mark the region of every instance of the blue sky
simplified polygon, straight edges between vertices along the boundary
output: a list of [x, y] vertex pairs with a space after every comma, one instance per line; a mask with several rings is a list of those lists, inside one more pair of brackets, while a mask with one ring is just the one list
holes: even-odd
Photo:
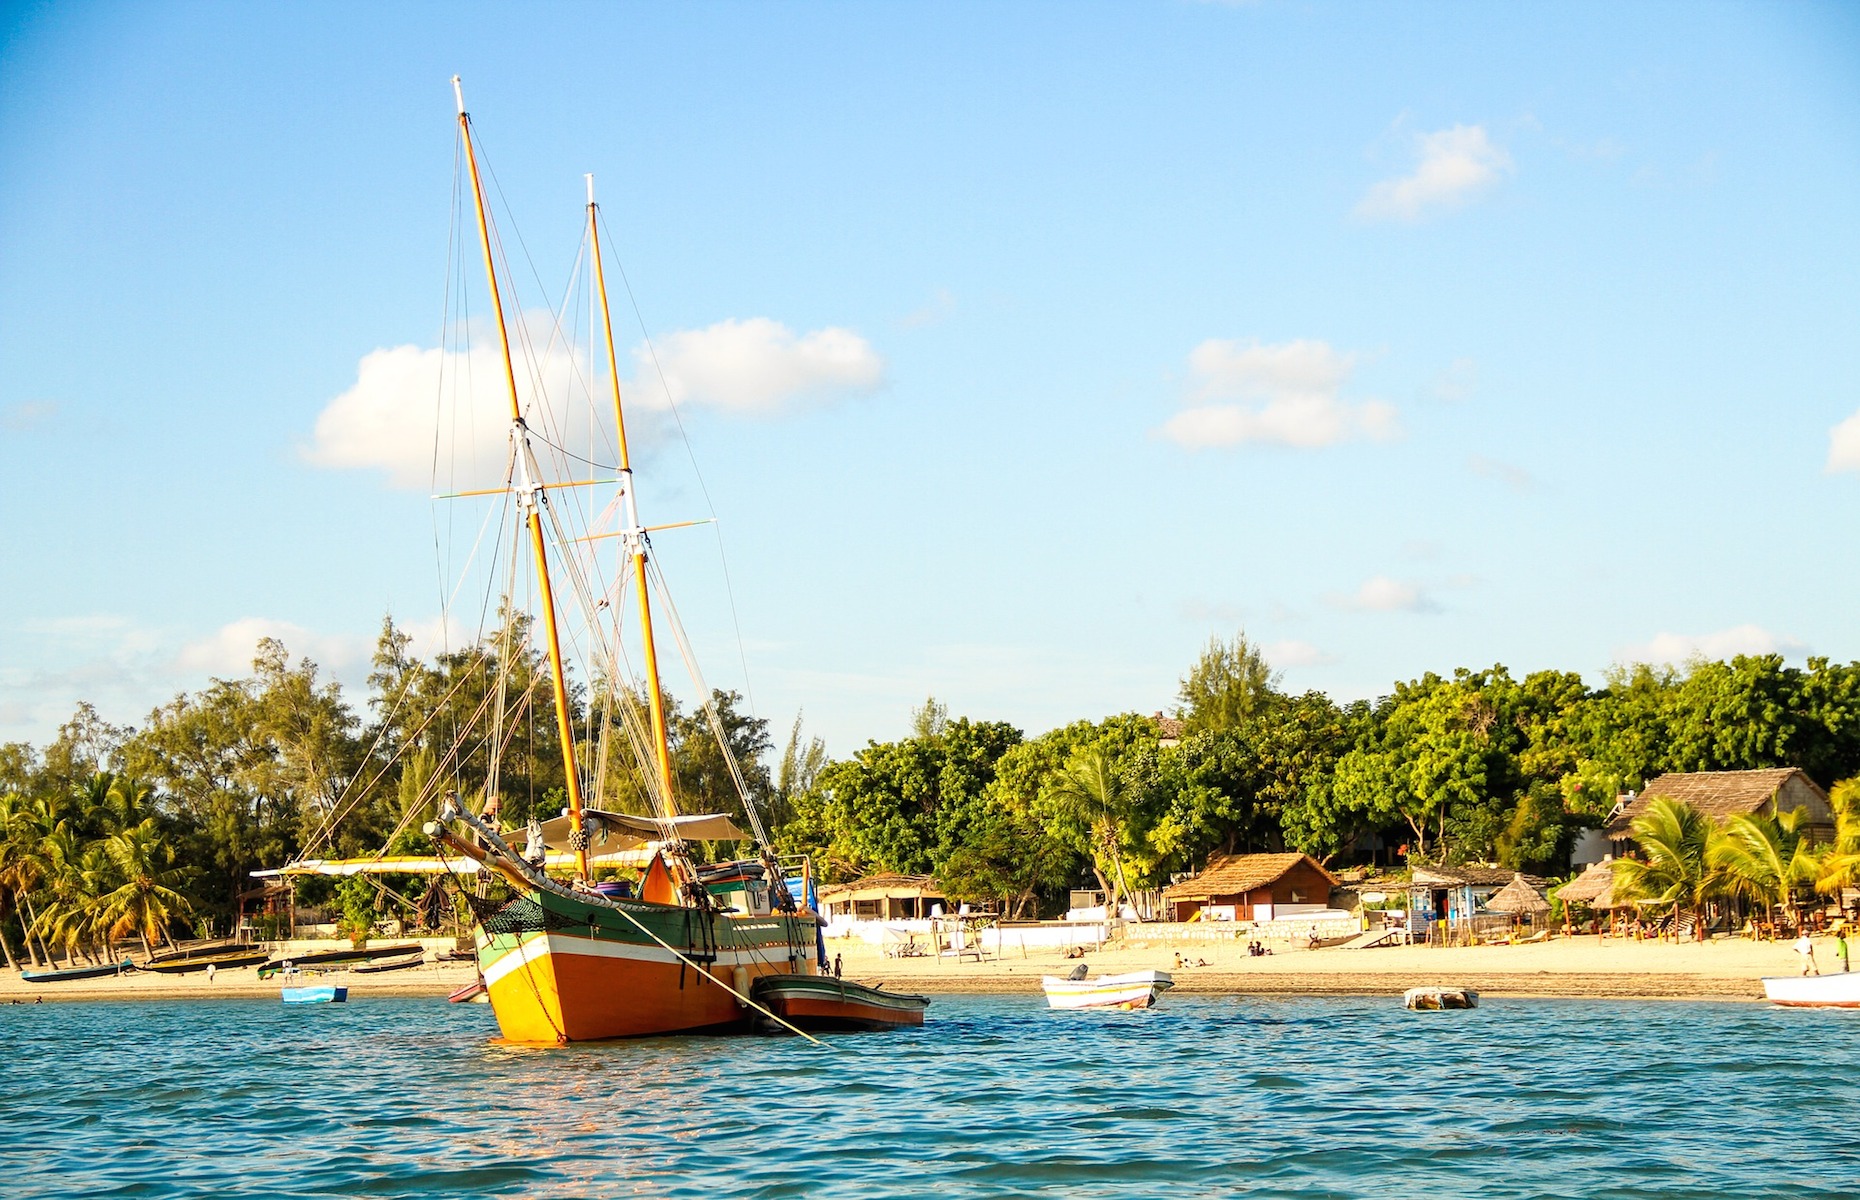
[[[837, 755], [900, 733], [921, 697], [1037, 731], [1074, 718], [1164, 708], [1205, 640], [1245, 627], [1297, 687], [1370, 697], [1422, 672], [1503, 662], [1517, 672], [1750, 650], [1860, 657], [1850, 601], [1860, 582], [1860, 15], [1836, 5], [1311, 5], [18, 5], [0, 10], [0, 478], [0, 738], [44, 741], [81, 698], [130, 725], [172, 694], [242, 670], [262, 632], [356, 683], [383, 613], [421, 631], [440, 628], [434, 509], [426, 482], [393, 474], [432, 445], [380, 434], [411, 402], [370, 354], [437, 355], [446, 315], [456, 72], [536, 274], [525, 307], [558, 303], [577, 251], [583, 171], [597, 174], [615, 251], [670, 372], [727, 550], [733, 618], [712, 531], [665, 533], [656, 541], [712, 683], [741, 688], [779, 729], [800, 709]], [[683, 448], [659, 436], [641, 447], [642, 502], [653, 522], [707, 514]], [[623, 355], [642, 342], [623, 302]]]

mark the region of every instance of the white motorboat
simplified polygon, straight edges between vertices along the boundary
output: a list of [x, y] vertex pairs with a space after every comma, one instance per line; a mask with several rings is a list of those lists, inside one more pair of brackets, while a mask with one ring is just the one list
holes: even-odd
[[1860, 1008], [1860, 973], [1844, 973], [1798, 976], [1766, 977], [1761, 980], [1767, 997], [1773, 1004], [1782, 1006]]
[[1050, 1007], [1056, 1009], [1112, 1007], [1130, 1010], [1150, 1007], [1155, 1004], [1160, 994], [1173, 986], [1172, 976], [1167, 971], [1148, 970], [1088, 979], [1080, 971], [1077, 978], [1049, 976], [1043, 978], [1043, 987]]

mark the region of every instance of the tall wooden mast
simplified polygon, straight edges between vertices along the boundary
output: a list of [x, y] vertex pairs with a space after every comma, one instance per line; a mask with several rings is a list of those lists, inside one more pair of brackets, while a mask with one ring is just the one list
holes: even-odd
[[638, 598], [655, 754], [661, 789], [661, 812], [667, 816], [676, 815], [666, 717], [657, 662], [646, 568], [647, 554], [646, 534], [637, 516], [616, 354], [599, 240], [598, 209], [594, 196], [593, 175], [586, 175], [588, 198], [587, 208], [590, 244], [610, 371], [614, 417], [618, 443], [618, 462], [624, 509], [624, 542], [632, 558]]
[[567, 781], [568, 807], [578, 874], [584, 881], [589, 875], [587, 843], [582, 824], [582, 794], [556, 614], [540, 509], [548, 502], [542, 480], [534, 478], [527, 430], [516, 382], [508, 334], [496, 273], [485, 202], [459, 76], [452, 77], [457, 103], [458, 119], [472, 185], [486, 271], [499, 339], [511, 409], [519, 477], [519, 503], [526, 516], [540, 591], [541, 611], [547, 641], [558, 731]]

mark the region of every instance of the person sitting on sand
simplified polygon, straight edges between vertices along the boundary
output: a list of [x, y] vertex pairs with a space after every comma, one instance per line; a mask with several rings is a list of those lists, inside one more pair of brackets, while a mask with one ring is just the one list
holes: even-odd
[[1802, 975], [1820, 974], [1815, 963], [1813, 941], [1805, 931], [1798, 939], [1795, 945], [1796, 952], [1803, 956], [1803, 966]]

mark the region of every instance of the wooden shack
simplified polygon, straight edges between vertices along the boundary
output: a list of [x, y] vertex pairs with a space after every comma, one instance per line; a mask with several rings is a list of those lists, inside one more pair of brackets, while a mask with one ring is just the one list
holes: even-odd
[[1340, 881], [1309, 855], [1298, 853], [1257, 853], [1215, 856], [1201, 873], [1163, 889], [1163, 900], [1173, 920], [1205, 919], [1266, 922], [1301, 911], [1327, 908], [1331, 890]]
[[1800, 809], [1808, 811], [1806, 834], [1813, 842], [1831, 841], [1834, 833], [1834, 817], [1827, 793], [1798, 767], [1756, 770], [1668, 773], [1649, 781], [1639, 794], [1618, 809], [1605, 829], [1616, 857], [1626, 857], [1633, 844], [1632, 822], [1644, 813], [1655, 797], [1665, 797], [1690, 806], [1717, 823], [1739, 814], [1772, 814]]
[[941, 905], [948, 911], [947, 897], [931, 875], [873, 874], [848, 883], [820, 886], [818, 896], [824, 915], [830, 920], [866, 920], [887, 921], [923, 919], [932, 916], [934, 907]]

